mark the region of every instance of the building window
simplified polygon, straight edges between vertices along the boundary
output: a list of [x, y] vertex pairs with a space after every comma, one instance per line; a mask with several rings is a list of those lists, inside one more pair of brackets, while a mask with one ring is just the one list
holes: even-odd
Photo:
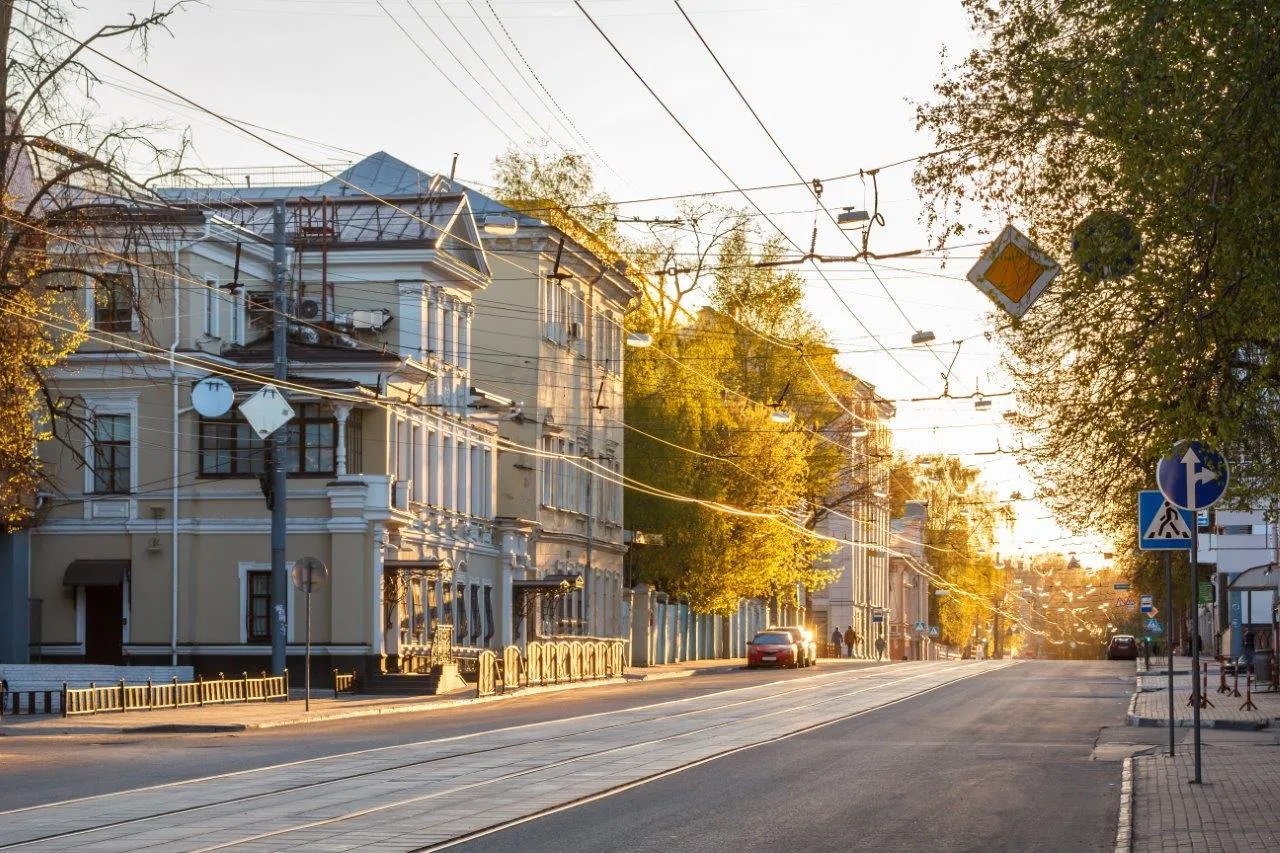
[[131, 416], [126, 414], [95, 414], [93, 420], [93, 447], [92, 451], [93, 465], [93, 493], [112, 494], [129, 493], [131, 485]]
[[[202, 419], [199, 425], [199, 471], [203, 477], [246, 477], [264, 473], [267, 469], [266, 441], [258, 437], [241, 417]], [[287, 430], [286, 472], [297, 475], [334, 476], [335, 470], [337, 420], [329, 409], [318, 404], [295, 404], [296, 417], [283, 428]], [[348, 456], [348, 471], [359, 471], [360, 420], [358, 411], [353, 411], [347, 420]], [[357, 464], [351, 467], [353, 445]]]
[[470, 588], [471, 614], [471, 625], [470, 642], [473, 646], [478, 644], [481, 636], [483, 626], [482, 621], [480, 605], [480, 587], [473, 584]]
[[232, 293], [230, 318], [231, 326], [231, 342], [235, 344], [245, 344], [244, 326], [245, 312], [243, 291], [237, 290]]
[[269, 571], [250, 571], [246, 573], [247, 583], [246, 590], [247, 636], [250, 643], [267, 643], [270, 638], [270, 610], [271, 596]]
[[101, 331], [114, 332], [129, 332], [133, 330], [134, 284], [132, 273], [128, 272], [98, 274], [94, 279], [92, 290], [94, 301], [94, 328]]
[[204, 281], [204, 335], [213, 338], [219, 337], [220, 325], [220, 309], [222, 301], [222, 297], [218, 289], [218, 279], [211, 277], [206, 277]]
[[468, 635], [467, 600], [467, 588], [465, 584], [459, 582], [456, 586], [456, 621], [455, 643], [466, 644]]
[[542, 449], [544, 454], [541, 460], [541, 467], [540, 501], [543, 506], [553, 506], [555, 498], [555, 475], [556, 471], [554, 455], [554, 439], [545, 436], [542, 441]]
[[467, 445], [462, 441], [458, 441], [456, 445], [456, 466], [455, 470], [456, 496], [454, 507], [457, 512], [464, 513], [468, 511], [467, 497], [468, 465], [468, 456]]

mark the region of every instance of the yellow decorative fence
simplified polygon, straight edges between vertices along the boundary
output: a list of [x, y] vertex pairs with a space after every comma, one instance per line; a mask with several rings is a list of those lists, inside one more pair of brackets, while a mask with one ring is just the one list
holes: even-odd
[[624, 671], [625, 641], [617, 639], [577, 638], [529, 641], [523, 654], [517, 646], [505, 647], [500, 660], [496, 653], [489, 651], [481, 652], [477, 680], [477, 696], [493, 695], [500, 687], [504, 693], [522, 687], [621, 677]]
[[126, 684], [124, 680], [112, 686], [99, 686], [91, 682], [88, 688], [69, 688], [64, 685], [61, 691], [61, 707], [63, 716], [198, 706], [244, 702], [263, 702], [274, 699], [288, 700], [288, 669], [280, 676], [269, 676], [264, 673], [254, 679], [244, 672], [240, 678], [226, 678], [220, 673], [217, 679], [198, 678], [195, 682], [178, 682], [176, 677], [169, 683]]

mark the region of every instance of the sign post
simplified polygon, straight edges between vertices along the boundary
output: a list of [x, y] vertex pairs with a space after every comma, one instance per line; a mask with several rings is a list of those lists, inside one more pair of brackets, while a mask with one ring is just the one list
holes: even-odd
[[309, 712], [309, 703], [311, 692], [311, 593], [321, 588], [327, 583], [329, 576], [328, 567], [316, 557], [303, 557], [295, 562], [291, 571], [292, 581], [296, 589], [305, 594], [305, 651], [304, 684], [305, 693], [304, 710]]
[[[1171, 455], [1162, 459], [1157, 463], [1156, 478], [1160, 493], [1174, 506], [1194, 512], [1211, 507], [1221, 499], [1229, 483], [1229, 467], [1222, 455], [1197, 441], [1182, 441], [1174, 445]], [[1193, 523], [1190, 528], [1191, 538], [1189, 559], [1190, 569], [1190, 595], [1192, 622], [1190, 634], [1192, 653], [1191, 679], [1192, 684], [1194, 770], [1193, 784], [1202, 783], [1201, 748], [1200, 644], [1197, 596], [1198, 523]]]
[[[1191, 511], [1178, 508], [1164, 497], [1158, 489], [1138, 492], [1139, 550], [1160, 550], [1166, 584], [1166, 612], [1173, 615], [1173, 582], [1171, 560], [1171, 550], [1186, 549], [1190, 553], [1193, 529], [1197, 526], [1196, 519]], [[1172, 637], [1166, 635], [1167, 655], [1167, 689], [1170, 721], [1176, 719], [1174, 697], [1174, 667]], [[1169, 756], [1175, 755], [1175, 727], [1170, 724], [1169, 739]]]

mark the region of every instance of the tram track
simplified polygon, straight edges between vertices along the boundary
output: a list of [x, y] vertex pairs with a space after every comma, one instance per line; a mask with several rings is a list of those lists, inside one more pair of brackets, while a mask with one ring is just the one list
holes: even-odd
[[[546, 721], [457, 736], [361, 750], [201, 778], [0, 812], [0, 818], [107, 799], [144, 795], [149, 792], [223, 782], [236, 777], [358, 757], [389, 751], [432, 747], [458, 740], [512, 733], [524, 729], [570, 724], [601, 717], [623, 717], [609, 724], [473, 749], [455, 750], [423, 758], [232, 797], [220, 797], [212, 801], [1, 843], [0, 850], [13, 850], [66, 841], [90, 845], [94, 834], [153, 824], [167, 819], [312, 793], [323, 788], [400, 774], [430, 765], [513, 750], [522, 750], [572, 738], [588, 737], [624, 727], [630, 728], [715, 712], [724, 712], [828, 689], [845, 680], [859, 685], [856, 689], [776, 709], [752, 717], [763, 719], [797, 712], [939, 673], [951, 665], [927, 666], [902, 678], [883, 680], [884, 670], [814, 676], [815, 681], [777, 692], [667, 714], [661, 711], [673, 705], [705, 702], [734, 693], [765, 690], [780, 683], [754, 685], [721, 692], [553, 721]], [[315, 821], [308, 821], [199, 848], [203, 851], [222, 850], [417, 805], [428, 801], [634, 749], [656, 746], [740, 723], [738, 717], [649, 739], [599, 749], [461, 785], [452, 785], [429, 793], [374, 805]], [[953, 678], [928, 690], [954, 683]]]

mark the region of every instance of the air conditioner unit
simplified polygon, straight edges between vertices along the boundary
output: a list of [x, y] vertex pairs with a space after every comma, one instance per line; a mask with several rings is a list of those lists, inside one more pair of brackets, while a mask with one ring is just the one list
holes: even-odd
[[315, 322], [320, 320], [324, 317], [332, 318], [334, 314], [332, 302], [328, 302], [328, 311], [325, 310], [325, 300], [319, 296], [307, 296], [299, 300], [296, 306], [296, 316], [303, 321]]
[[406, 511], [409, 507], [409, 501], [413, 485], [412, 480], [396, 480], [392, 486], [392, 502], [393, 508]]

